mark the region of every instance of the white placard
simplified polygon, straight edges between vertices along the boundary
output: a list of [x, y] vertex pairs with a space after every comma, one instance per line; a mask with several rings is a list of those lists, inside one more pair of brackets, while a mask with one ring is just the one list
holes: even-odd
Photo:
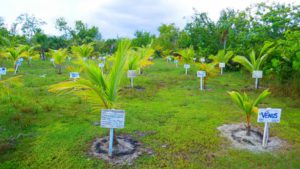
[[188, 64], [184, 64], [184, 68], [187, 69], [191, 68], [190, 67], [190, 65]]
[[78, 72], [70, 72], [70, 78], [76, 79], [80, 77]]
[[225, 63], [221, 62], [219, 64], [220, 69], [221, 68], [225, 68]]
[[54, 58], [52, 58], [51, 57], [50, 62], [54, 62]]
[[92, 60], [95, 60], [96, 58], [97, 57], [92, 57]]
[[252, 76], [254, 78], [262, 78], [263, 76], [263, 71], [257, 70], [259, 71], [253, 71]]
[[169, 56], [168, 59], [170, 61], [173, 59]]
[[194, 61], [196, 61], [196, 58], [193, 58]]
[[6, 75], [6, 68], [5, 67], [1, 67], [0, 70], [0, 75]]
[[136, 70], [128, 70], [127, 74], [128, 78], [133, 78], [137, 76]]
[[83, 57], [83, 60], [86, 61], [88, 59], [85, 57]]
[[200, 58], [200, 60], [203, 64], [205, 62], [205, 58]]
[[153, 57], [150, 56], [149, 59], [151, 62], [153, 59]]
[[125, 110], [110, 110], [105, 109], [101, 110], [101, 127], [106, 128], [124, 128], [125, 120]]
[[102, 69], [104, 67], [104, 63], [99, 63], [98, 66]]
[[21, 60], [17, 60], [16, 64], [19, 66], [23, 63], [22, 62]]
[[178, 60], [174, 60], [174, 63], [177, 64], [178, 62]]
[[19, 58], [19, 61], [23, 62], [25, 60], [23, 58]]
[[260, 122], [277, 123], [281, 122], [280, 121], [281, 115], [281, 109], [275, 108], [277, 109], [263, 108], [261, 109], [259, 109], [258, 117], [257, 121]]
[[197, 76], [198, 78], [202, 78], [206, 77], [206, 72], [204, 71], [197, 71]]

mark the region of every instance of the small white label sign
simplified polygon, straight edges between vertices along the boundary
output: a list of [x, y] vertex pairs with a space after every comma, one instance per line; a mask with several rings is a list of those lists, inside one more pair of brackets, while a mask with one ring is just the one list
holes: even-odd
[[184, 68], [187, 69], [191, 68], [190, 67], [190, 65], [188, 64], [184, 64]]
[[78, 72], [70, 72], [70, 78], [76, 79], [80, 77]]
[[196, 58], [193, 58], [194, 61], [196, 61]]
[[177, 64], [178, 62], [178, 60], [174, 60], [174, 63]]
[[205, 58], [200, 58], [200, 60], [203, 64], [205, 62]]
[[105, 109], [101, 110], [101, 127], [106, 128], [124, 128], [125, 118], [125, 110], [110, 110]]
[[153, 57], [149, 57], [149, 60], [152, 61], [153, 59]]
[[280, 122], [281, 114], [281, 109], [274, 109], [267, 108], [263, 109], [259, 109], [258, 117], [257, 121], [260, 122], [278, 123]]
[[168, 59], [170, 61], [173, 59], [169, 56]]
[[51, 57], [50, 62], [54, 62], [54, 58], [52, 58]]
[[221, 62], [219, 64], [220, 69], [221, 68], [225, 68], [225, 63]]
[[128, 78], [133, 78], [137, 76], [136, 70], [128, 70], [127, 74]]
[[262, 78], [263, 76], [263, 71], [258, 71], [260, 70], [256, 71], [253, 71], [252, 76], [254, 78]]
[[23, 62], [25, 60], [23, 58], [19, 58], [19, 61]]
[[206, 77], [206, 72], [204, 71], [197, 71], [197, 77], [200, 78]]
[[5, 67], [1, 67], [0, 70], [0, 75], [6, 75], [6, 68]]
[[98, 65], [101, 69], [102, 67], [103, 69], [104, 65], [103, 63], [99, 63]]

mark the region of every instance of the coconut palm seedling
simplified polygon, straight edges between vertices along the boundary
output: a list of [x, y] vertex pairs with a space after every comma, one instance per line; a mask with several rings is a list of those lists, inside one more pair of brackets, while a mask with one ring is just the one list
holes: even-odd
[[33, 59], [39, 58], [39, 55], [37, 51], [35, 50], [40, 46], [33, 46], [31, 47], [27, 45], [24, 46], [25, 49], [24, 54], [25, 52], [25, 56], [23, 56], [24, 60], [26, 60], [28, 65], [31, 65], [32, 58]]
[[258, 89], [259, 87], [259, 82], [258, 78], [262, 78], [262, 71], [263, 65], [272, 51], [276, 48], [271, 46], [275, 43], [271, 42], [266, 42], [260, 51], [259, 55], [256, 58], [256, 54], [254, 50], [251, 51], [249, 57], [249, 59], [244, 56], [235, 56], [233, 59], [233, 61], [237, 62], [244, 66], [247, 70], [253, 73], [252, 76], [256, 79], [255, 82], [255, 88]]
[[185, 70], [185, 74], [187, 75], [187, 71], [190, 67], [190, 63], [194, 62], [193, 61], [193, 57], [195, 56], [195, 53], [192, 47], [188, 47], [190, 48], [183, 49], [178, 52], [182, 57], [181, 61], [182, 60], [183, 61]]
[[139, 56], [138, 62], [139, 70], [139, 74], [142, 74], [144, 68], [145, 68], [153, 64], [153, 63], [150, 59], [150, 58], [154, 53], [155, 51], [152, 47], [151, 49], [151, 45], [149, 45], [145, 47], [141, 47], [137, 48], [137, 52]]
[[221, 75], [223, 74], [223, 70], [225, 67], [225, 66], [233, 55], [234, 53], [231, 51], [225, 52], [225, 50], [219, 50], [217, 54], [218, 55], [213, 56], [215, 55], [208, 56], [210, 57], [208, 58], [213, 60], [215, 64], [219, 64], [219, 67], [221, 71], [221, 73], [220, 71]]
[[60, 50], [52, 51], [51, 50], [51, 55], [53, 59], [56, 66], [55, 67], [57, 68], [58, 72], [58, 74], [62, 74], [62, 65], [65, 61], [67, 57], [68, 54], [67, 49], [58, 49]]
[[94, 50], [94, 46], [93, 48], [94, 43], [90, 43], [88, 44], [84, 44], [80, 46], [72, 46], [71, 49], [72, 54], [79, 59], [87, 60], [89, 56], [90, 57], [91, 56]]
[[136, 76], [136, 70], [138, 69], [138, 65], [139, 61], [141, 58], [139, 57], [139, 53], [137, 51], [131, 50], [130, 51], [129, 50], [127, 54], [128, 56], [128, 60], [127, 62], [128, 66], [128, 70], [127, 75], [129, 79], [130, 77], [131, 88], [133, 88], [133, 81]]
[[27, 57], [26, 46], [22, 45], [19, 46], [14, 48], [8, 48], [7, 51], [7, 57], [13, 61], [14, 65], [14, 73], [15, 75], [18, 71], [18, 69], [20, 65], [20, 60], [18, 60], [22, 57]]
[[228, 92], [232, 99], [238, 106], [246, 115], [246, 135], [249, 136], [250, 136], [251, 127], [250, 123], [250, 119], [251, 115], [258, 112], [258, 108], [257, 107], [260, 102], [271, 93], [267, 90], [264, 90], [255, 100], [251, 100], [246, 93], [242, 94], [241, 94], [238, 92], [234, 91]]
[[[124, 39], [119, 42], [118, 49], [114, 55], [115, 59], [110, 71], [108, 74], [102, 74], [97, 65], [93, 62], [85, 63], [87, 62], [82, 62], [85, 72], [85, 77], [80, 79], [76, 81], [67, 81], [63, 82], [50, 86], [49, 91], [62, 94], [65, 93], [72, 93], [80, 97], [86, 98], [90, 102], [92, 106], [92, 110], [97, 111], [102, 108], [111, 109], [116, 108], [116, 104], [118, 96], [119, 87], [122, 77], [124, 77], [124, 73], [127, 57], [127, 52], [129, 49], [131, 42], [130, 40]], [[114, 133], [114, 143], [117, 144], [116, 136]]]

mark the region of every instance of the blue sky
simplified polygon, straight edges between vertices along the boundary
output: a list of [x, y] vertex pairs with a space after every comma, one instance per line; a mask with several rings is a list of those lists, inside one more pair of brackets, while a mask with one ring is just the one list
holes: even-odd
[[[261, 2], [269, 2], [262, 0], [178, 0], [8, 0], [0, 0], [0, 16], [4, 18], [7, 27], [9, 27], [16, 17], [22, 13], [32, 14], [48, 23], [42, 27], [46, 34], [59, 34], [55, 28], [55, 20], [59, 17], [63, 17], [68, 21], [69, 25], [73, 26], [75, 20], [81, 20], [91, 26], [92, 25], [98, 26], [103, 37], [103, 38], [126, 37], [133, 37], [134, 32], [137, 30], [142, 30], [151, 32], [157, 35], [157, 28], [163, 23], [174, 23], [181, 29], [193, 14], [193, 8], [201, 12], [207, 12], [210, 18], [217, 20], [222, 9], [231, 8], [243, 10], [251, 4]], [[296, 0], [276, 0], [276, 2], [292, 3], [295, 2], [299, 4]]]

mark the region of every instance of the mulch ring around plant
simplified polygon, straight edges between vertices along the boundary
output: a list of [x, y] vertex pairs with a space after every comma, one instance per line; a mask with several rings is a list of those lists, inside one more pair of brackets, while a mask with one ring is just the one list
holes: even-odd
[[108, 156], [109, 137], [96, 138], [92, 144], [91, 151], [90, 153], [95, 157], [107, 161], [111, 164], [116, 165], [131, 165], [135, 159], [142, 155], [143, 154], [153, 155], [153, 154], [152, 150], [143, 147], [138, 141], [134, 139], [129, 135], [125, 135], [121, 136], [117, 136], [118, 143], [117, 145], [113, 145], [113, 155], [112, 157]]
[[231, 142], [233, 147], [240, 149], [244, 149], [249, 150], [253, 152], [266, 152], [275, 150], [279, 149], [284, 146], [287, 143], [277, 137], [269, 137], [267, 146], [265, 149], [262, 145], [263, 135], [263, 130], [262, 132], [257, 128], [251, 126], [251, 132], [250, 136], [246, 136], [246, 129], [245, 124], [239, 123], [241, 124], [225, 124], [217, 128], [221, 133], [224, 137], [228, 138]]

